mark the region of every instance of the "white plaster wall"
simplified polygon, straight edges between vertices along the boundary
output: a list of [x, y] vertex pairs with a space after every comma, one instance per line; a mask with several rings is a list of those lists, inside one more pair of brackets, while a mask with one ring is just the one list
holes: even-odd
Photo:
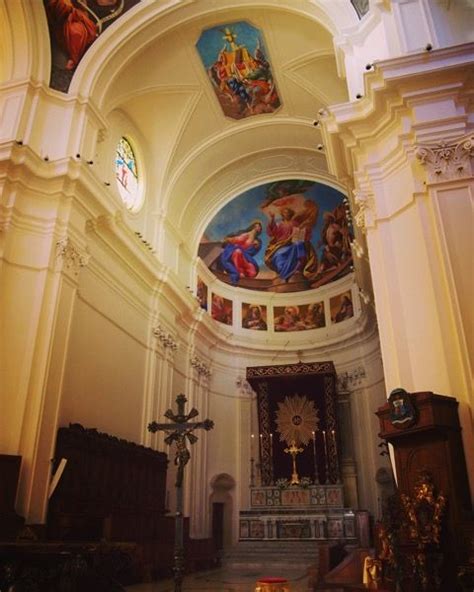
[[136, 442], [141, 442], [144, 427], [141, 422], [142, 416], [145, 356], [145, 347], [133, 339], [125, 332], [123, 327], [118, 326], [80, 299], [76, 304], [64, 384], [59, 425], [63, 426], [77, 422], [89, 428], [95, 428], [107, 433]]

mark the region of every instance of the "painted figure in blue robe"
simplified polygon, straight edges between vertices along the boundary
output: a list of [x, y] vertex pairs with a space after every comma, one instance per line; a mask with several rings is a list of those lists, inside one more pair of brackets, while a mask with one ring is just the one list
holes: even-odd
[[281, 207], [280, 212], [281, 220], [277, 223], [274, 212], [270, 214], [270, 220], [267, 227], [267, 231], [270, 241], [266, 250], [264, 259], [267, 266], [278, 274], [281, 279], [287, 281], [299, 271], [306, 279], [313, 279], [317, 271], [317, 256], [311, 241], [311, 233], [318, 214], [317, 205], [311, 200], [305, 200], [305, 209], [297, 215], [291, 207]]
[[236, 285], [241, 278], [248, 277], [255, 278], [259, 271], [259, 266], [254, 257], [261, 248], [261, 240], [259, 237], [262, 231], [262, 225], [259, 220], [255, 220], [250, 226], [244, 229], [226, 236], [223, 243], [223, 251], [219, 258], [219, 264], [230, 277], [232, 284]]

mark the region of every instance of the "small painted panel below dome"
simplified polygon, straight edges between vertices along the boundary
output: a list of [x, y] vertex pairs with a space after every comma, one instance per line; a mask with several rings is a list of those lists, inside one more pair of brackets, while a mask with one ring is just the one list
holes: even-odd
[[201, 239], [198, 254], [213, 274], [223, 282], [252, 290], [287, 293], [314, 289], [341, 278], [352, 270], [352, 256], [350, 244], [353, 237], [345, 196], [335, 188], [316, 182], [298, 179], [293, 179], [264, 184], [246, 191], [229, 202], [211, 221]]

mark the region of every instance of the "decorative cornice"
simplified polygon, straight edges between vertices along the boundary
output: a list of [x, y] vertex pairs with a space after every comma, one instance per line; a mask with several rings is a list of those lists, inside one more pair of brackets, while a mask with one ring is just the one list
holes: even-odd
[[165, 330], [159, 323], [157, 326], [153, 328], [153, 333], [156, 338], [162, 343], [163, 347], [169, 349], [173, 352], [177, 351], [178, 347], [178, 344], [172, 335]]
[[366, 376], [365, 368], [361, 365], [345, 372], [337, 374], [337, 388], [338, 392], [348, 391], [362, 385], [363, 380]]
[[473, 171], [471, 159], [474, 155], [474, 135], [470, 134], [455, 141], [448, 142], [444, 141], [436, 144], [424, 145], [417, 145], [415, 149], [415, 155], [419, 162], [426, 168], [430, 182], [434, 182], [457, 179], [472, 176]]
[[90, 259], [90, 254], [85, 250], [80, 249], [71, 242], [70, 238], [66, 237], [56, 242], [56, 265], [58, 270], [65, 268], [72, 271], [77, 275], [82, 267], [85, 267], [88, 263]]
[[365, 233], [367, 228], [374, 226], [375, 220], [375, 200], [372, 193], [358, 189], [353, 191], [355, 203], [358, 207], [358, 209], [354, 217], [355, 224], [360, 228], [363, 233]]
[[208, 365], [206, 365], [204, 361], [203, 361], [197, 356], [195, 355], [191, 357], [190, 362], [191, 366], [198, 372], [198, 374], [208, 377], [211, 375], [211, 371]]
[[297, 364], [289, 364], [274, 366], [267, 366], [247, 367], [246, 377], [249, 382], [253, 379], [279, 377], [284, 376], [288, 376], [316, 374], [335, 374], [333, 362], [310, 362], [306, 363], [302, 362], [298, 362]]

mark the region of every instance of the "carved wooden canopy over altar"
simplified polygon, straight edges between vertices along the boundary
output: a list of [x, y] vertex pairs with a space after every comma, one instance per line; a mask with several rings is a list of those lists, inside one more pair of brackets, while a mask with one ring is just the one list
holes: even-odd
[[291, 460], [288, 453], [293, 438], [301, 449], [297, 456], [298, 473], [300, 477], [313, 483], [334, 484], [339, 482], [338, 443], [336, 412], [336, 373], [332, 361], [282, 365], [247, 367], [247, 380], [257, 394], [261, 475], [261, 485], [269, 486], [292, 476]]

